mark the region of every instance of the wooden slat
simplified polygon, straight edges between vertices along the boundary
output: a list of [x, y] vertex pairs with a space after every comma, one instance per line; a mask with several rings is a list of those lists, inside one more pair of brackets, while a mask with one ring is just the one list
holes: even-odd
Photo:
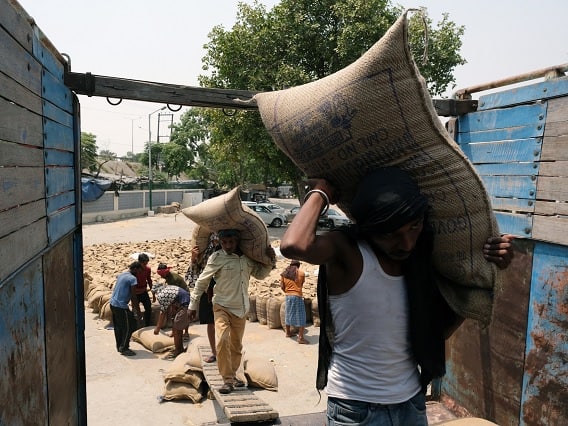
[[0, 73], [0, 96], [5, 99], [40, 115], [42, 111], [42, 105], [41, 98], [3, 73]]
[[[279, 414], [271, 407], [255, 395], [247, 388], [236, 388], [231, 394], [221, 394], [218, 389], [223, 385], [223, 381], [219, 373], [216, 362], [212, 363], [208, 363], [202, 361], [203, 374], [210, 387], [211, 392], [222, 408], [226, 416], [232, 423], [259, 422], [277, 419]], [[198, 346], [200, 357], [203, 360], [212, 354], [211, 350], [209, 346]]]
[[27, 226], [45, 216], [45, 200], [40, 200], [27, 204], [23, 204], [11, 209], [3, 211], [0, 211], [0, 237], [3, 237], [24, 227]]
[[42, 117], [22, 107], [0, 98], [0, 139], [7, 141], [21, 143], [29, 145], [42, 146], [43, 142], [42, 125]]
[[56, 79], [53, 75], [48, 72], [43, 72], [42, 84], [43, 96], [45, 100], [57, 106], [67, 112], [72, 114], [72, 95], [70, 90], [63, 84], [62, 80]]
[[540, 176], [538, 179], [537, 190], [537, 194], [536, 198], [543, 200], [553, 200], [565, 202], [568, 201], [568, 177], [554, 177]]
[[49, 148], [63, 150], [73, 152], [74, 150], [74, 146], [73, 129], [53, 121], [49, 119], [45, 119], [44, 128], [44, 137], [45, 135], [44, 144], [45, 148]]
[[32, 52], [33, 42], [33, 30], [31, 25], [29, 22], [29, 15], [21, 8], [17, 2], [5, 0], [0, 0], [0, 24], [12, 37], [30, 53]]
[[568, 119], [568, 96], [552, 99], [548, 100], [547, 117], [546, 122], [548, 127], [548, 123], [562, 122], [566, 122]]
[[10, 60], [0, 60], [0, 71], [16, 81], [37, 95], [41, 97], [41, 65], [0, 26], [0, 58], [10, 58]]
[[54, 195], [74, 190], [75, 182], [74, 169], [69, 167], [50, 167], [45, 169], [46, 189], [46, 195], [48, 198]]
[[459, 132], [473, 132], [487, 130], [505, 129], [514, 127], [525, 126], [532, 124], [540, 125], [544, 125], [546, 117], [546, 104], [534, 104], [530, 105], [525, 105], [509, 108], [471, 113], [459, 118]]
[[3, 262], [0, 262], [0, 283], [4, 281], [9, 275], [36, 256], [47, 247], [47, 231], [46, 218], [45, 217], [0, 239], [0, 258]]
[[0, 167], [32, 167], [43, 163], [43, 152], [41, 149], [16, 143], [7, 142], [3, 140], [0, 140]]
[[75, 191], [69, 191], [50, 197], [46, 199], [47, 205], [47, 215], [51, 214], [59, 210], [66, 208], [70, 206], [76, 206], [77, 201], [75, 197]]
[[540, 163], [540, 167], [539, 174], [541, 176], [564, 176], [564, 177], [568, 176], [568, 161], [556, 161], [552, 162]]
[[511, 127], [503, 129], [495, 129], [473, 132], [468, 132], [458, 133], [458, 143], [460, 144], [475, 142], [485, 142], [509, 140], [525, 139], [539, 137], [544, 134], [544, 130], [542, 124], [531, 124], [526, 126]]
[[47, 228], [48, 234], [48, 243], [51, 245], [76, 228], [76, 221], [75, 206], [69, 206], [69, 207], [56, 211], [55, 213], [48, 216]]
[[535, 214], [544, 215], [559, 215], [568, 216], [568, 203], [564, 202], [559, 202], [545, 201], [537, 200], [535, 206], [535, 211], [534, 209]]
[[521, 162], [531, 162], [539, 160], [542, 146], [540, 139], [534, 138], [521, 140], [473, 143], [460, 146], [468, 158], [475, 164], [486, 163]]
[[540, 156], [541, 161], [553, 161], [568, 160], [568, 135], [564, 136], [544, 137], [543, 142], [542, 151], [541, 158]]
[[548, 98], [553, 98], [563, 96], [568, 94], [568, 77], [564, 77], [555, 79], [529, 85], [530, 86], [521, 87], [497, 93], [489, 94], [484, 96], [480, 96], [478, 106], [478, 110], [485, 110], [495, 108], [500, 108], [504, 106], [516, 105]]
[[39, 200], [44, 198], [45, 191], [44, 178], [44, 171], [43, 167], [29, 167], [25, 168], [13, 167], [0, 167], [0, 182], [2, 182], [2, 197], [0, 197], [0, 211], [5, 210], [23, 204]]
[[527, 214], [515, 214], [496, 211], [495, 214], [499, 227], [500, 232], [530, 238], [532, 234], [533, 218]]
[[558, 136], [564, 136], [568, 134], [568, 123], [565, 121], [559, 121], [557, 122], [553, 122], [547, 123], [545, 132], [544, 133], [545, 137]]
[[475, 164], [475, 168], [480, 175], [491, 176], [531, 176], [539, 174], [539, 169], [543, 163], [534, 162], [532, 163], [511, 163], [499, 164], [501, 163], [493, 164]]
[[524, 176], [481, 176], [484, 184], [489, 194], [496, 197], [510, 197], [526, 199], [534, 199], [536, 192], [536, 180], [534, 177]]
[[535, 209], [535, 202], [534, 200], [506, 198], [492, 197], [491, 198], [492, 209], [497, 210], [513, 212], [533, 213]]

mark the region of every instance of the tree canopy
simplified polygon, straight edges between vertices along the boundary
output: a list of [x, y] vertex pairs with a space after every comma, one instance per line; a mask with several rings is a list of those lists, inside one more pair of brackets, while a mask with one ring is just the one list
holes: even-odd
[[[255, 91], [271, 91], [302, 84], [319, 79], [340, 70], [356, 60], [382, 37], [403, 11], [388, 0], [283, 0], [270, 10], [257, 2], [251, 4], [239, 3], [236, 23], [229, 31], [218, 25], [210, 31], [202, 68], [209, 73], [199, 76], [200, 84], [205, 87], [243, 89]], [[193, 152], [180, 160], [179, 166], [193, 167], [205, 171], [222, 186], [231, 187], [248, 182], [274, 185], [284, 182], [296, 183], [302, 179], [302, 174], [290, 160], [278, 149], [265, 129], [257, 111], [239, 111], [229, 114], [225, 110], [193, 108], [184, 115], [180, 124], [173, 127], [172, 142]], [[456, 66], [466, 62], [459, 53], [464, 28], [450, 21], [446, 14], [434, 29], [430, 17], [411, 16], [409, 30], [411, 48], [416, 58], [421, 58], [425, 48], [424, 25], [428, 26], [428, 63], [417, 63], [433, 96], [440, 95], [455, 82], [453, 72]], [[177, 152], [172, 146], [171, 153]]]

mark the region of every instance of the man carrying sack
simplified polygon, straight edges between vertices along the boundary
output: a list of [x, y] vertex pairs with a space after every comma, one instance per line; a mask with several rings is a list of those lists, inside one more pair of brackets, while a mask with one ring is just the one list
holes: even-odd
[[[217, 356], [217, 364], [224, 383], [218, 392], [225, 394], [232, 392], [234, 388], [244, 386], [244, 383], [236, 378], [236, 373], [241, 363], [242, 355], [242, 342], [246, 321], [246, 314], [249, 308], [249, 297], [248, 293], [249, 281], [251, 275], [258, 279], [266, 277], [272, 269], [272, 265], [266, 265], [251, 259], [244, 254], [240, 247], [240, 232], [236, 229], [220, 229], [218, 233], [221, 249], [211, 254], [204, 269], [201, 273], [192, 292], [189, 308], [189, 317], [191, 321], [196, 319], [200, 299], [212, 279], [215, 279], [214, 294], [212, 299], [217, 342], [216, 346]], [[275, 261], [275, 253], [273, 248], [269, 246], [266, 251], [267, 255]]]

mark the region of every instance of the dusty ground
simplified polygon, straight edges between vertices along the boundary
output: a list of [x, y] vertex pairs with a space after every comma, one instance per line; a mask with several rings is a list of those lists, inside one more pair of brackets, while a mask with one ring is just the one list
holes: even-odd
[[[138, 354], [132, 358], [120, 356], [115, 350], [113, 331], [106, 328], [108, 323], [86, 305], [85, 322], [87, 392], [88, 425], [92, 426], [125, 425], [211, 425], [229, 423], [219, 406], [214, 400], [205, 400], [197, 404], [186, 402], [158, 402], [164, 386], [163, 374], [172, 362], [163, 360], [161, 354], [153, 354], [134, 341], [130, 346]], [[156, 256], [149, 263], [154, 271], [159, 261], [165, 261], [183, 275], [187, 267], [190, 235], [193, 223], [182, 215], [158, 215], [116, 222], [83, 225], [84, 269], [88, 281], [111, 285], [117, 273], [123, 271], [132, 260], [129, 256], [140, 251], [150, 252]], [[260, 389], [254, 393], [280, 413], [280, 419], [272, 424], [304, 425], [323, 424], [326, 397], [325, 393], [319, 395], [314, 387], [317, 362], [317, 342], [320, 328], [308, 326], [306, 337], [310, 344], [298, 345], [293, 339], [286, 339], [282, 330], [271, 329], [256, 322], [248, 322], [244, 339], [244, 352], [263, 357], [274, 365], [278, 377], [279, 387], [278, 393]], [[275, 272], [264, 282], [251, 282], [251, 292], [281, 294], [276, 282], [279, 271], [288, 261], [281, 259]], [[439, 404], [433, 403], [428, 406], [430, 425], [455, 417]], [[190, 326], [191, 344], [207, 344], [204, 325], [194, 324]], [[309, 276], [305, 295], [315, 294], [315, 266], [304, 265]], [[268, 229], [275, 248], [285, 229]]]

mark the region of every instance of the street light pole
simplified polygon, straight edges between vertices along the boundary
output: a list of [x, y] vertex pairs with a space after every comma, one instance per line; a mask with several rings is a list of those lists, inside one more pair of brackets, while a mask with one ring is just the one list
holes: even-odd
[[154, 111], [148, 115], [148, 124], [149, 138], [148, 142], [149, 170], [149, 181], [148, 185], [149, 191], [149, 209], [153, 214], [152, 197], [152, 174], [151, 151], [152, 138], [151, 131], [151, 116], [155, 113], [165, 109], [167, 107], [164, 106]]

